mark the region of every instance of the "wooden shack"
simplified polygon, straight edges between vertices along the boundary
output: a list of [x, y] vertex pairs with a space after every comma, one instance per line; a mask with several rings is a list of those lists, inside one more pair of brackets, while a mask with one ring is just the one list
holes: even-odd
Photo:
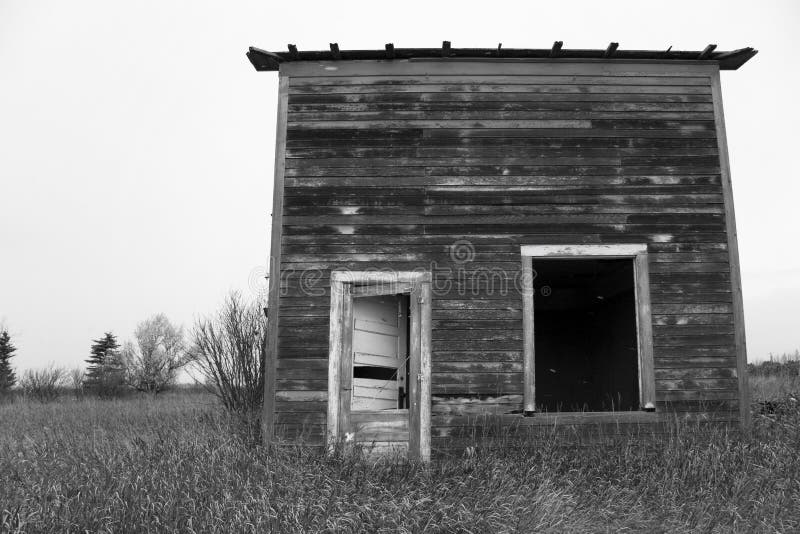
[[613, 425], [615, 429], [656, 425], [675, 417], [727, 424], [748, 424], [746, 354], [736, 232], [720, 85], [720, 70], [736, 70], [757, 52], [750, 48], [720, 53], [713, 44], [700, 51], [625, 51], [613, 44], [598, 50], [542, 49], [458, 49], [445, 42], [441, 48], [344, 51], [332, 44], [329, 51], [266, 52], [252, 47], [247, 55], [258, 71], [279, 71], [279, 85], [269, 305], [269, 339], [263, 420], [266, 435], [331, 446], [343, 441], [407, 450], [410, 457], [428, 459], [432, 450], [478, 443], [488, 427], [518, 433], [556, 425]]

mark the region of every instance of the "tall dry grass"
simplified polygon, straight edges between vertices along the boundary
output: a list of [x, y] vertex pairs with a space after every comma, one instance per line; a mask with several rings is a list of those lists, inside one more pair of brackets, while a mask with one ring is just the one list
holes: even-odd
[[623, 530], [665, 532], [787, 532], [800, 530], [800, 410], [755, 416], [750, 436], [686, 425], [663, 437], [590, 447], [573, 446], [553, 441], [528, 450], [480, 450], [472, 457], [441, 457], [426, 468], [403, 462], [370, 461], [356, 455], [327, 457], [297, 446], [271, 450], [247, 442], [207, 395], [173, 395], [162, 398], [137, 398], [113, 401], [94, 400], [48, 404], [20, 402], [0, 407], [0, 530], [34, 532], [174, 532], [595, 532]]
[[750, 379], [751, 392], [753, 399], [762, 402], [791, 402], [793, 398], [800, 402], [800, 376], [792, 374], [780, 374], [776, 375], [771, 375], [751, 376]]

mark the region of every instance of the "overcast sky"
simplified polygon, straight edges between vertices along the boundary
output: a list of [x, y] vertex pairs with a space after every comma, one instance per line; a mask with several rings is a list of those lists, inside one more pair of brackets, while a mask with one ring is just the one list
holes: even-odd
[[561, 39], [565, 48], [602, 48], [616, 40], [622, 49], [700, 49], [713, 42], [722, 50], [753, 46], [761, 52], [739, 71], [723, 72], [722, 81], [740, 244], [749, 355], [751, 361], [800, 348], [800, 226], [797, 212], [800, 189], [797, 162], [800, 115], [797, 103], [800, 2], [519, 2], [331, 2], [73, 1], [0, 0], [0, 315], [18, 347], [17, 368], [37, 367], [52, 362], [72, 366], [85, 360], [92, 340], [111, 330], [123, 340], [130, 337], [136, 323], [159, 311], [188, 328], [197, 315], [212, 312], [230, 289], [240, 289], [255, 297], [268, 253], [277, 94], [277, 73], [256, 73], [243, 54], [249, 45], [278, 51], [295, 42], [300, 49], [325, 49], [334, 41], [342, 48], [433, 47], [448, 39], [457, 47], [539, 48]]

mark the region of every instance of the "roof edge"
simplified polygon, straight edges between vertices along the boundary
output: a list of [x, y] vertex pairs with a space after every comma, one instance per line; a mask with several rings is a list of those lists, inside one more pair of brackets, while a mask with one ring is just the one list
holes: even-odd
[[557, 61], [583, 59], [592, 60], [613, 61], [704, 62], [716, 62], [721, 70], [736, 70], [759, 52], [750, 47], [729, 51], [714, 51], [717, 45], [710, 45], [701, 51], [674, 51], [670, 48], [664, 51], [618, 50], [613, 42], [607, 49], [561, 49], [561, 42], [556, 42], [552, 49], [505, 49], [500, 46], [496, 49], [478, 48], [450, 48], [449, 42], [445, 42], [442, 48], [395, 48], [391, 45], [386, 45], [386, 50], [339, 50], [338, 45], [332, 42], [330, 51], [298, 51], [294, 45], [289, 45], [289, 52], [270, 52], [251, 46], [246, 55], [257, 71], [278, 71], [281, 63], [290, 62], [315, 61], [389, 60], [432, 59], [440, 60], [455, 59], [493, 60], [502, 59], [532, 59]]

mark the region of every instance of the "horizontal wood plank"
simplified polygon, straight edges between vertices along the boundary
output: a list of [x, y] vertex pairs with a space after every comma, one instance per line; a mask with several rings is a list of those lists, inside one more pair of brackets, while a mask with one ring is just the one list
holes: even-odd
[[711, 95], [711, 88], [707, 85], [660, 85], [632, 85], [610, 84], [606, 85], [558, 84], [516, 84], [494, 83], [490, 81], [482, 83], [446, 83], [394, 84], [387, 87], [385, 84], [362, 84], [310, 85], [290, 87], [289, 95], [318, 94], [408, 93], [513, 93], [566, 94], [669, 94], [692, 95]]
[[705, 75], [683, 76], [593, 75], [580, 74], [568, 75], [509, 75], [477, 76], [427, 74], [402, 76], [394, 75], [368, 75], [347, 77], [337, 76], [290, 76], [289, 88], [323, 86], [346, 87], [350, 85], [371, 85], [410, 86], [434, 84], [467, 84], [471, 85], [492, 83], [497, 84], [534, 84], [538, 85], [555, 84], [586, 85], [651, 85], [656, 84], [660, 86], [682, 85], [703, 86], [710, 87], [710, 77]]
[[313, 94], [289, 94], [289, 106], [337, 104], [365, 104], [374, 105], [389, 104], [412, 105], [416, 103], [463, 103], [478, 104], [488, 102], [508, 103], [513, 102], [580, 102], [623, 103], [712, 103], [711, 94], [682, 94], [660, 93], [621, 94], [607, 93], [535, 93], [522, 91], [497, 93], [487, 92], [447, 92], [421, 93], [417, 92], [341, 93]]

